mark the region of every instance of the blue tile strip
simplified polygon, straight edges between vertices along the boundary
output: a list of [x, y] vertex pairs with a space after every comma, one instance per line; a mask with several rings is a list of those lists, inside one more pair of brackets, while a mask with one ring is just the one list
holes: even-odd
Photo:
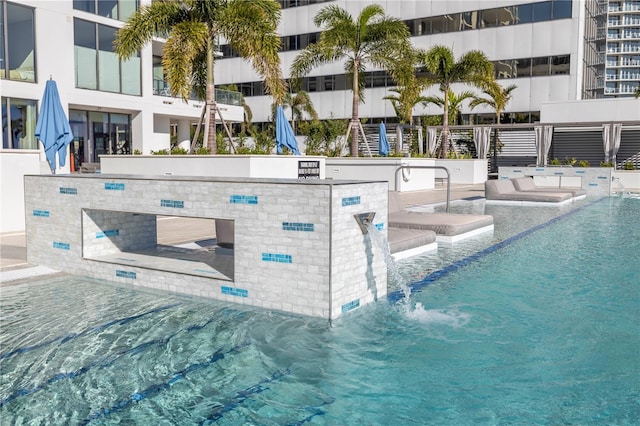
[[70, 244], [66, 243], [58, 242], [53, 242], [53, 248], [61, 249], [66, 250], [70, 250]]
[[64, 187], [60, 187], [59, 190], [60, 194], [64, 194], [75, 195], [77, 194], [77, 188]]
[[116, 276], [119, 277], [127, 278], [136, 279], [137, 277], [135, 272], [119, 270], [116, 270]]
[[157, 312], [159, 312], [178, 306], [180, 303], [168, 304], [137, 315], [121, 318], [117, 318], [106, 323], [86, 329], [78, 333], [69, 333], [32, 346], [26, 346], [18, 348], [6, 353], [0, 354], [0, 360], [8, 358], [17, 354], [20, 354], [32, 351], [58, 342], [63, 343], [67, 343], [77, 338], [87, 334], [99, 332], [115, 325], [122, 325]]
[[361, 201], [361, 197], [359, 196], [354, 196], [352, 197], [346, 197], [342, 198], [342, 206], [346, 206], [359, 205]]
[[222, 294], [235, 296], [247, 298], [248, 296], [248, 290], [244, 289], [236, 288], [225, 286], [221, 286], [221, 290]]
[[587, 172], [584, 170], [578, 170], [574, 172], [577, 174], [584, 174]]
[[377, 223], [379, 224], [375, 224], [376, 229], [379, 231], [383, 231], [385, 228], [384, 223]]
[[125, 184], [123, 183], [115, 183], [105, 182], [104, 184], [104, 188], [105, 190], [109, 190], [124, 191], [125, 189]]
[[314, 230], [314, 224], [312, 223], [308, 223], [286, 222], [282, 222], [282, 228], [283, 230], [294, 231], [313, 232]]
[[358, 299], [355, 300], [350, 302], [343, 305], [342, 305], [341, 309], [342, 313], [345, 313], [354, 309], [360, 306], [360, 300]]
[[[412, 292], [417, 292], [428, 285], [492, 253], [517, 241], [535, 232], [561, 220], [574, 214], [591, 204], [599, 202], [609, 197], [604, 197], [582, 206], [551, 219], [546, 222], [533, 227], [493, 245], [486, 248], [476, 253], [455, 262], [439, 270], [433, 272], [426, 276], [420, 281], [409, 285]], [[396, 291], [388, 293], [387, 298], [390, 302], [397, 302], [405, 297], [403, 290], [396, 290]]]
[[161, 207], [183, 208], [184, 208], [184, 201], [178, 200], [165, 200], [163, 198], [160, 202]]
[[292, 263], [292, 255], [273, 253], [262, 253], [262, 260], [264, 261], [282, 263]]
[[258, 198], [257, 196], [249, 195], [231, 195], [230, 197], [230, 201], [228, 201], [232, 204], [250, 204], [254, 205], [258, 204]]
[[108, 230], [101, 232], [96, 233], [96, 239], [105, 238], [105, 237], [118, 236], [119, 234], [119, 230], [117, 229], [113, 229], [115, 230]]
[[47, 210], [33, 210], [33, 216], [40, 217], [50, 217], [50, 212]]

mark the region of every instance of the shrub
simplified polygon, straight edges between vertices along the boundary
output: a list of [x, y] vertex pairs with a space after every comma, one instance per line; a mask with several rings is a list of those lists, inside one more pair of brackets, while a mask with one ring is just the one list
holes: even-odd
[[577, 167], [590, 167], [590, 164], [588, 160], [579, 160], [577, 163]]
[[553, 158], [549, 163], [551, 165], [552, 165], [556, 166], [561, 165], [560, 159], [559, 161], [557, 158]]
[[600, 163], [600, 167], [615, 167], [614, 163], [612, 162], [607, 162], [601, 161]]
[[634, 163], [630, 162], [627, 162], [623, 164], [622, 169], [625, 170], [635, 170], [635, 166]]

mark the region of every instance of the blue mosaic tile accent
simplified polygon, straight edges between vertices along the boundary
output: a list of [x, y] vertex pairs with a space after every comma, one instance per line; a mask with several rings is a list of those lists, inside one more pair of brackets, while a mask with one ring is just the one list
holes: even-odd
[[58, 242], [53, 242], [53, 248], [61, 249], [66, 250], [70, 250], [70, 244], [66, 243]]
[[282, 263], [292, 263], [292, 255], [273, 253], [262, 253], [262, 260], [264, 261]]
[[574, 172], [577, 174], [584, 174], [587, 172], [584, 170], [578, 170]]
[[231, 195], [230, 198], [229, 202], [232, 204], [250, 204], [254, 205], [258, 204], [258, 198], [257, 196], [249, 195]]
[[522, 170], [518, 169], [511, 170], [515, 173], [522, 173]]
[[598, 176], [597, 179], [606, 180], [608, 180], [608, 176]]
[[115, 230], [109, 230], [101, 232], [96, 233], [96, 237], [97, 239], [102, 238], [114, 236], [118, 236], [119, 234], [119, 230], [117, 229], [113, 229]]
[[33, 216], [42, 217], [50, 217], [50, 212], [47, 210], [33, 210]]
[[361, 203], [361, 197], [359, 196], [354, 196], [352, 197], [346, 197], [342, 198], [342, 206], [346, 206], [357, 205]]
[[104, 189], [107, 190], [111, 190], [124, 191], [125, 189], [125, 184], [123, 183], [115, 183], [105, 182], [104, 185]]
[[136, 273], [134, 272], [120, 270], [116, 270], [116, 275], [117, 277], [121, 277], [135, 279], [137, 278]]
[[500, 176], [500, 179], [504, 180], [508, 180], [509, 178], [509, 176]]
[[66, 194], [73, 195], [77, 195], [77, 188], [64, 187], [60, 187], [59, 190], [60, 194]]
[[598, 183], [589, 183], [588, 186], [592, 187], [596, 187], [599, 186]]
[[244, 289], [229, 287], [225, 286], [221, 286], [221, 290], [222, 294], [235, 296], [247, 298], [248, 296], [248, 290]]
[[379, 231], [383, 231], [385, 228], [384, 223], [377, 223], [379, 224], [375, 224], [376, 229]]
[[564, 172], [554, 172], [554, 175], [564, 175]]
[[196, 272], [210, 274], [217, 274], [218, 272], [214, 270], [196, 269], [193, 270]]
[[535, 171], [543, 171], [546, 169], [542, 168], [536, 168]]
[[342, 305], [341, 309], [342, 313], [344, 313], [354, 309], [360, 306], [360, 300], [358, 299], [355, 300], [350, 302], [343, 305]]
[[176, 200], [164, 200], [164, 199], [160, 201], [161, 208], [162, 207], [182, 208], [184, 208], [184, 201]]
[[282, 229], [288, 231], [294, 231], [313, 232], [314, 230], [314, 224], [312, 223], [308, 223], [286, 222], [282, 222]]

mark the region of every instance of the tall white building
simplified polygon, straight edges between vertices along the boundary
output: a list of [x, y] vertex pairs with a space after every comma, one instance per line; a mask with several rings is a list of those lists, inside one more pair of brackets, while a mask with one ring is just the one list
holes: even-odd
[[[286, 77], [294, 59], [301, 49], [318, 38], [320, 29], [312, 23], [317, 12], [328, 4], [335, 4], [346, 9], [355, 18], [366, 4], [379, 3], [388, 14], [406, 22], [411, 32], [413, 45], [426, 49], [438, 43], [452, 48], [457, 57], [472, 49], [482, 50], [495, 65], [496, 76], [503, 85], [515, 84], [517, 88], [503, 118], [503, 122], [534, 122], [540, 119], [541, 103], [608, 96], [632, 96], [640, 82], [636, 64], [638, 43], [638, 1], [554, 0], [541, 1], [509, 0], [467, 0], [463, 1], [389, 0], [372, 1], [352, 0], [323, 1], [292, 0], [283, 2], [283, 17], [280, 29], [283, 41], [282, 64]], [[302, 88], [311, 94], [311, 98], [321, 117], [349, 118], [351, 114], [351, 95], [341, 61], [314, 69], [304, 80]], [[263, 95], [263, 86], [256, 74], [228, 49], [223, 48], [224, 58], [218, 62], [218, 84], [237, 84], [254, 112], [254, 121], [268, 121], [272, 99]], [[367, 69], [365, 103], [360, 106], [360, 116], [374, 120], [384, 118], [393, 120], [395, 116], [391, 103], [383, 99], [392, 83], [383, 70]], [[602, 69], [595, 71], [600, 83], [599, 92], [594, 89], [593, 66], [585, 66], [585, 52], [593, 48], [593, 38], [589, 31], [593, 26], [608, 37], [606, 46], [595, 46], [602, 59]], [[493, 119], [493, 115], [489, 109], [476, 108], [473, 112], [464, 108], [463, 114], [480, 114], [472, 119], [476, 122]], [[442, 112], [435, 106], [415, 108], [415, 115], [437, 114]], [[433, 87], [427, 94], [439, 95], [437, 87]], [[615, 56], [604, 56], [605, 51], [620, 52]], [[453, 89], [457, 91], [470, 88], [459, 86]], [[599, 13], [594, 14], [590, 8], [595, 7]], [[609, 84], [616, 81], [615, 88]]]
[[[163, 39], [156, 39], [136, 57], [126, 61], [119, 60], [111, 48], [116, 31], [138, 6], [152, 0], [76, 0], [72, 1], [0, 0], [0, 66], [3, 130], [3, 149], [39, 149], [34, 134], [38, 105], [47, 79], [55, 78], [75, 136], [72, 147], [79, 162], [97, 162], [99, 155], [145, 153], [169, 148], [171, 132], [176, 133], [179, 142], [188, 142], [190, 128], [200, 115], [202, 103], [169, 97], [161, 66]], [[481, 49], [494, 63], [498, 81], [518, 86], [502, 118], [506, 122], [537, 122], [540, 118], [541, 103], [614, 96], [632, 96], [640, 82], [640, 1], [636, 0], [532, 0], [381, 0], [376, 2], [390, 15], [403, 20], [409, 27], [414, 45], [423, 48], [441, 44], [451, 47], [457, 56], [472, 49]], [[284, 75], [288, 77], [291, 64], [300, 50], [318, 38], [320, 29], [313, 24], [313, 18], [319, 10], [329, 4], [340, 5], [356, 17], [369, 0], [287, 0], [279, 2], [283, 5], [280, 31], [283, 46], [281, 56]], [[351, 116], [351, 94], [341, 61], [312, 70], [303, 82], [303, 89], [309, 92], [321, 118], [346, 118]], [[218, 85], [236, 84], [244, 95], [254, 114], [253, 122], [265, 122], [270, 120], [272, 99], [263, 94], [263, 84], [247, 62], [237, 57], [226, 46], [222, 46], [223, 57], [217, 61], [215, 78]], [[367, 69], [365, 103], [360, 106], [360, 115], [365, 118], [394, 120], [395, 114], [390, 102], [383, 99], [392, 83], [384, 70]], [[225, 93], [222, 109], [228, 121], [242, 121], [242, 111], [238, 97]], [[492, 119], [494, 114], [488, 108], [463, 109], [464, 114], [476, 113], [475, 122]], [[439, 107], [415, 108], [415, 115], [439, 114]], [[434, 86], [428, 94], [439, 94]]]

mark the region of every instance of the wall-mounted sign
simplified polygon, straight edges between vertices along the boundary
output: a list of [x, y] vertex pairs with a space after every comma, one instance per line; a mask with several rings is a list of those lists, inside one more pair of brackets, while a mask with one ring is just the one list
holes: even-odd
[[320, 179], [320, 161], [302, 160], [298, 162], [298, 179]]

